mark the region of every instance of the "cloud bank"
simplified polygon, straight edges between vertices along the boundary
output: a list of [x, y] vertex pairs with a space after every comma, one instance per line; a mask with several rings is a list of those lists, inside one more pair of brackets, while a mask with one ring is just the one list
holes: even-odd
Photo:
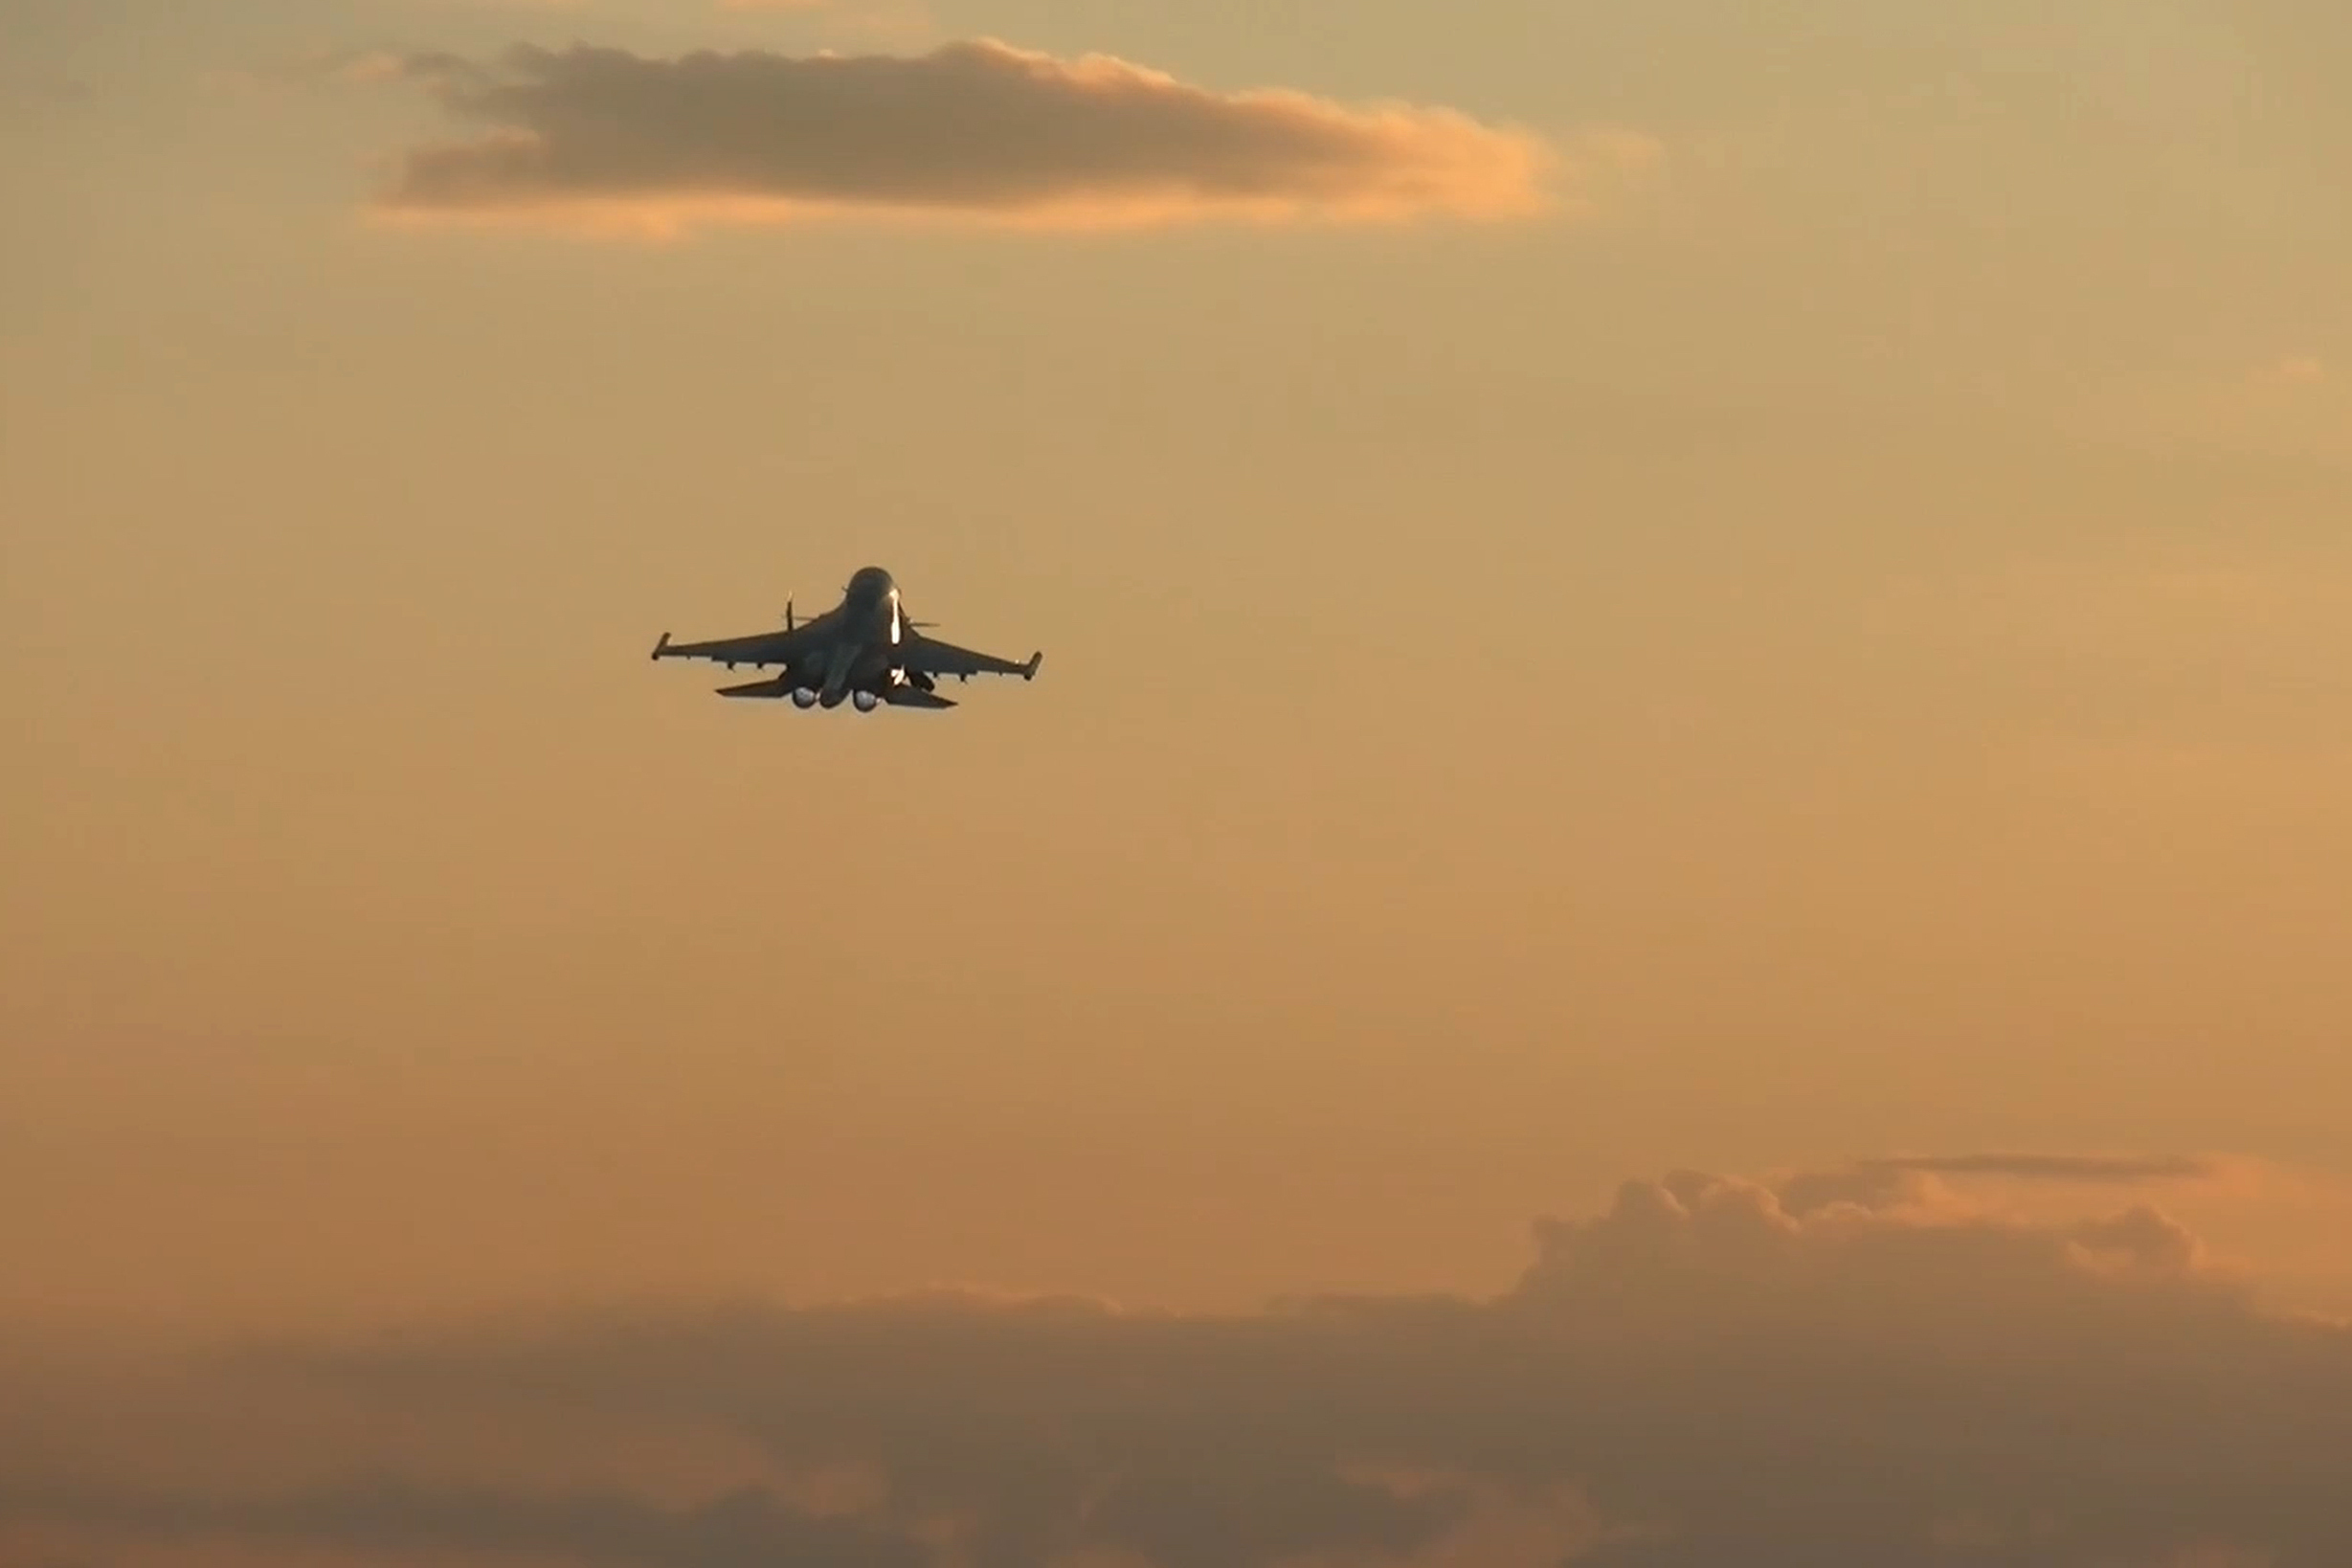
[[[1116, 227], [1217, 220], [1395, 221], [1429, 217], [1485, 220], [1527, 216], [1554, 203], [1544, 182], [1559, 162], [1539, 139], [1438, 107], [1345, 105], [1288, 90], [1216, 93], [1111, 56], [1063, 59], [982, 40], [952, 43], [920, 56], [698, 53], [667, 59], [604, 47], [516, 48], [492, 64], [436, 55], [407, 59], [403, 71], [479, 135], [409, 150], [379, 210], [409, 219], [537, 219], [666, 232], [702, 221], [775, 222], [854, 214], [930, 215], [1029, 226]], [[1656, 149], [1638, 136], [1596, 137], [1590, 163], [1619, 170], [1640, 167]]]
[[425, 1333], [362, 1345], [258, 1349], [169, 1382], [99, 1382], [33, 1359], [0, 1371], [0, 1551], [136, 1568], [186, 1561], [639, 1565], [661, 1568], [818, 1563], [848, 1568], [1790, 1568], [1893, 1562], [1972, 1568], [2315, 1568], [2352, 1559], [2352, 1329], [2266, 1314], [2177, 1222], [2146, 1204], [2056, 1224], [2000, 1220], [1915, 1171], [1851, 1182], [1852, 1171], [1768, 1183], [1693, 1173], [1626, 1183], [1600, 1215], [1540, 1223], [1526, 1273], [1498, 1296], [1326, 1299], [1221, 1318], [952, 1293], [816, 1307], [651, 1311]]

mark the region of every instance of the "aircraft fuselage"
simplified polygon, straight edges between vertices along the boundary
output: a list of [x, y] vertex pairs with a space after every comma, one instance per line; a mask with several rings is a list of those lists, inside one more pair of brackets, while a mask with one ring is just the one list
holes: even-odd
[[870, 565], [852, 575], [840, 609], [840, 628], [838, 638], [827, 646], [817, 685], [818, 706], [834, 708], [854, 691], [869, 689], [887, 683], [896, 664], [896, 652], [907, 635], [900, 591], [889, 571]]

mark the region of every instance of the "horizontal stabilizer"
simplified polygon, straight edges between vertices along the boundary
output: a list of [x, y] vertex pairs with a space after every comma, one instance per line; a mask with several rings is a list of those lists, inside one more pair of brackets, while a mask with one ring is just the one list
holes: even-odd
[[789, 697], [796, 683], [781, 676], [717, 689], [717, 694], [727, 697], [777, 699]]
[[885, 701], [892, 706], [908, 706], [930, 709], [943, 709], [957, 706], [956, 703], [934, 692], [928, 692], [911, 685], [892, 686], [885, 694]]

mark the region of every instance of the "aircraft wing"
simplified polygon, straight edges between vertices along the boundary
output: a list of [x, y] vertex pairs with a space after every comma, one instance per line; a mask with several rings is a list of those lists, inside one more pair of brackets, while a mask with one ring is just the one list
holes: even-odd
[[1024, 680], [1033, 678], [1042, 660], [1042, 653], [1034, 653], [1027, 661], [1018, 661], [966, 649], [932, 638], [921, 637], [908, 645], [902, 656], [903, 666], [911, 673], [966, 677], [974, 674], [1020, 675]]
[[821, 640], [825, 631], [814, 620], [788, 630], [779, 630], [734, 638], [684, 643], [672, 642], [665, 632], [653, 652], [652, 658], [704, 659], [729, 664], [783, 664]]

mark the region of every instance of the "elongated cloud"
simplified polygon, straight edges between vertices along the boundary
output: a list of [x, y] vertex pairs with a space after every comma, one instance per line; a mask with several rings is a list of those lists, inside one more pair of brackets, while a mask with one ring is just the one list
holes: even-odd
[[1940, 1156], [1895, 1156], [1863, 1161], [1865, 1167], [1937, 1175], [1982, 1175], [2030, 1180], [2122, 1183], [2209, 1178], [2217, 1169], [2212, 1161], [2190, 1156], [2119, 1156], [1988, 1153]]
[[[1388, 221], [1438, 216], [1489, 220], [1527, 215], [1548, 205], [1541, 179], [1557, 160], [1533, 135], [1490, 127], [1452, 110], [1398, 105], [1353, 107], [1282, 89], [1221, 95], [1110, 56], [1061, 59], [983, 40], [950, 44], [927, 55], [795, 57], [758, 51], [654, 59], [613, 48], [515, 49], [494, 64], [422, 56], [405, 66], [452, 115], [483, 127], [477, 137], [410, 150], [381, 210], [405, 218], [546, 218], [666, 231], [699, 221], [786, 221], [858, 213], [933, 214], [1011, 224], [1094, 227], [1222, 220]], [[1596, 137], [1589, 163], [1617, 171], [1640, 166], [1654, 150], [1640, 137]]]
[[507, 1323], [343, 1347], [272, 1348], [168, 1382], [98, 1375], [0, 1344], [0, 1560], [302, 1568], [323, 1562], [738, 1568], [1792, 1568], [1895, 1562], [1951, 1568], [2336, 1568], [2352, 1557], [2352, 1330], [2268, 1313], [2173, 1221], [2147, 1205], [2048, 1223], [2000, 1219], [1914, 1176], [1906, 1192], [1803, 1206], [1802, 1185], [1688, 1173], [1626, 1183], [1602, 1212], [1537, 1226], [1535, 1256], [1518, 1282], [1492, 1297], [1338, 1298], [1219, 1318], [952, 1292], [808, 1308], [749, 1307]]

